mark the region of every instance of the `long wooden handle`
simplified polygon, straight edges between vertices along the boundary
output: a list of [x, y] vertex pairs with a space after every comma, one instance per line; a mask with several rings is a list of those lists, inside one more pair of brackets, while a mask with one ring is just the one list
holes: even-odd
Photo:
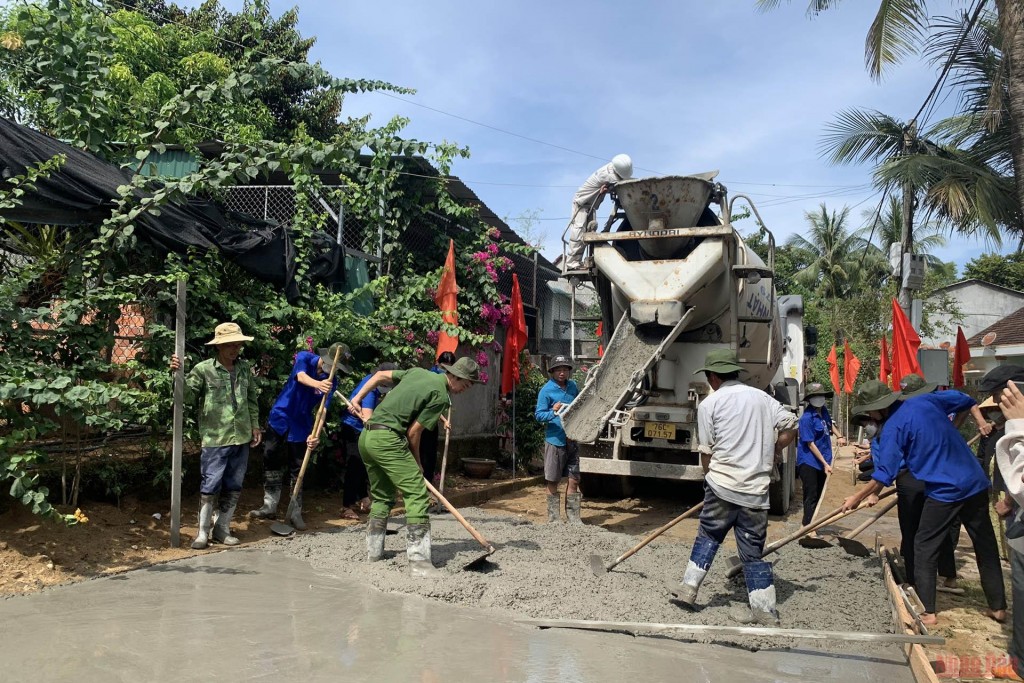
[[697, 504], [664, 525], [655, 530], [638, 544], [623, 554], [606, 567], [610, 569], [618, 565], [646, 546], [656, 538], [680, 522], [700, 512], [704, 505], [704, 500]]
[[[857, 507], [843, 512], [842, 507], [837, 508], [820, 520], [813, 522], [790, 535], [774, 542], [765, 548], [764, 554], [767, 554], [824, 526], [851, 514], [855, 511], [869, 507], [866, 502], [861, 502]], [[889, 497], [895, 493], [895, 488], [884, 492], [878, 496], [879, 500]]]
[[451, 427], [451, 407], [449, 407], [447, 415], [445, 428], [445, 437], [440, 474], [440, 490], [443, 495], [445, 485], [447, 458], [449, 450]]
[[459, 512], [431, 483], [424, 478], [425, 485], [430, 493], [434, 495], [445, 507], [475, 539], [479, 543], [490, 552], [494, 552], [494, 548]]
[[[294, 484], [289, 508], [293, 507], [291, 501], [294, 501], [301, 491], [305, 472], [306, 472], [313, 448], [307, 445], [307, 447], [299, 473]], [[324, 392], [315, 418], [312, 435], [318, 439], [326, 420], [326, 412], [325, 408], [327, 400], [331, 392]], [[327, 378], [327, 382], [332, 382], [338, 363], [341, 350], [340, 345], [336, 350], [332, 366]]]
[[844, 538], [849, 539], [853, 539], [871, 525], [891, 510], [897, 504], [898, 500], [891, 500], [877, 510], [870, 518], [850, 532]]

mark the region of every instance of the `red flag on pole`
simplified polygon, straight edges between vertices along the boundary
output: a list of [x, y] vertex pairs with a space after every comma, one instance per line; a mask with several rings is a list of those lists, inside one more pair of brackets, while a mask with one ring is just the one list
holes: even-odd
[[511, 313], [509, 324], [506, 333], [502, 366], [501, 395], [509, 394], [520, 381], [520, 372], [519, 359], [521, 351], [525, 348], [528, 340], [528, 333], [520, 287], [517, 274], [513, 273], [513, 283], [510, 303]]
[[892, 373], [889, 350], [888, 349], [886, 338], [883, 336], [880, 342], [881, 349], [880, 354], [880, 364], [879, 381], [885, 384], [887, 384]]
[[971, 352], [962, 329], [958, 326], [957, 335], [953, 359], [953, 386], [958, 388], [965, 386], [965, 381], [963, 367], [971, 358]]
[[845, 393], [850, 394], [854, 393], [855, 382], [861, 368], [861, 362], [853, 353], [848, 340], [844, 340], [844, 389]]
[[923, 376], [917, 357], [917, 352], [920, 345], [920, 338], [912, 326], [895, 298], [892, 298], [893, 324], [892, 370], [892, 385], [895, 392], [900, 390], [900, 379], [909, 374], [918, 374]]
[[[434, 300], [441, 311], [443, 322], [454, 325], [458, 325], [457, 308], [457, 296], [458, 290], [455, 274], [455, 265], [454, 242], [450, 240], [449, 249], [442, 275]], [[454, 353], [458, 346], [458, 338], [450, 335], [442, 329], [439, 334], [436, 357], [447, 351]]]
[[603, 357], [603, 345], [601, 342], [603, 335], [603, 321], [599, 321], [596, 328], [595, 332], [598, 342], [598, 356], [599, 358]]
[[829, 366], [829, 372], [833, 388], [836, 393], [840, 392], [840, 383], [837, 356], [837, 350], [835, 345], [833, 345], [827, 359]]

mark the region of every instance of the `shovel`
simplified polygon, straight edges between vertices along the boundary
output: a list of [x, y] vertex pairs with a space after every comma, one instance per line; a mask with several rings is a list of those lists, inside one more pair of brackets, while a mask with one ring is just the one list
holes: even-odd
[[481, 569], [485, 567], [489, 564], [488, 559], [496, 550], [494, 546], [487, 541], [429, 481], [424, 478], [425, 484], [429, 492], [435, 496], [438, 500], [474, 538], [478, 542], [487, 550], [484, 554], [472, 560], [461, 568], [465, 571]]
[[[815, 509], [812, 515], [811, 523], [813, 523], [817, 517], [825, 498], [829, 484], [835, 473], [835, 464], [838, 457], [838, 453], [833, 456], [832, 472], [827, 475]], [[802, 547], [809, 548], [822, 548], [831, 547], [831, 543], [827, 540], [820, 537], [808, 535], [800, 539], [799, 543]]]
[[[445, 436], [440, 474], [439, 487], [442, 494], [443, 494], [445, 483], [447, 459], [449, 449], [451, 429], [451, 408], [448, 409], [447, 417], [442, 421], [444, 422]], [[445, 509], [439, 505], [435, 505], [435, 513], [440, 513]]]
[[[297, 509], [297, 497], [301, 491], [305, 473], [314, 448], [307, 445], [302, 464], [294, 485], [285, 518], [290, 521]], [[326, 420], [326, 403], [330, 392], [323, 394], [314, 422], [313, 433], [314, 438], [319, 439]], [[288, 536], [294, 533], [295, 529], [288, 524], [281, 522], [276, 522], [270, 526], [271, 533], [281, 536]], [[332, 366], [327, 378], [327, 382], [332, 382], [340, 358], [341, 346], [335, 352]]]
[[837, 537], [836, 539], [840, 546], [849, 554], [859, 557], [868, 557], [872, 552], [859, 541], [854, 540], [854, 538], [887, 513], [897, 504], [897, 500], [891, 500], [881, 507], [866, 521], [846, 535]]
[[[810, 524], [789, 535], [766, 546], [762, 553], [762, 557], [769, 555], [784, 546], [814, 531], [818, 528], [847, 516], [858, 510], [868, 507], [866, 502], [862, 502], [859, 506], [853, 509], [843, 512], [841, 507], [834, 510], [819, 521]], [[730, 578], [736, 576], [742, 569], [742, 563], [737, 556], [730, 556], [727, 561], [730, 567], [726, 575]], [[895, 489], [891, 489], [878, 496], [879, 500], [889, 497], [895, 493]]]
[[595, 576], [601, 576], [626, 560], [647, 545], [656, 538], [680, 522], [700, 512], [704, 505], [702, 501], [664, 525], [660, 527], [646, 537], [638, 544], [607, 565], [600, 556], [595, 554], [591, 555], [589, 559], [591, 569]]

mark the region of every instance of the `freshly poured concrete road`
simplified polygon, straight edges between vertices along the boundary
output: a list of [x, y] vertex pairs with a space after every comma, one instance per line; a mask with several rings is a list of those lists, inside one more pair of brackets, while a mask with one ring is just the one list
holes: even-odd
[[573, 683], [680, 680], [755, 682], [884, 681], [894, 683], [914, 680], [896, 647], [889, 658], [836, 655], [811, 650], [751, 652], [735, 648], [611, 634], [530, 628], [493, 613], [449, 606], [411, 596], [383, 594], [339, 577], [320, 575], [303, 562], [276, 552], [252, 550], [215, 553], [0, 602], [0, 653], [4, 680], [69, 681], [268, 681], [478, 682], [499, 683], [513, 681]]

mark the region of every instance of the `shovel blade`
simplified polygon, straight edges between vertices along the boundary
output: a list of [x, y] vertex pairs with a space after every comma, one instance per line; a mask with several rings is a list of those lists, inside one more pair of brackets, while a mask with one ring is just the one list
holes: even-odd
[[589, 561], [591, 570], [595, 576], [601, 576], [607, 573], [608, 569], [603, 560], [599, 555], [594, 554], [590, 556]]
[[842, 537], [838, 537], [837, 540], [840, 546], [849, 554], [859, 557], [867, 557], [871, 554], [868, 548], [858, 541]]
[[477, 571], [485, 569], [491, 565], [488, 558], [496, 551], [492, 546], [482, 555], [472, 560], [461, 568], [464, 571]]
[[727, 565], [729, 570], [731, 571], [742, 567], [742, 563], [738, 557], [734, 555], [727, 558]]
[[809, 536], [805, 536], [798, 541], [799, 545], [805, 548], [814, 549], [826, 548], [831, 547], [831, 543], [824, 538]]
[[270, 527], [270, 531], [274, 534], [280, 536], [289, 536], [295, 533], [295, 528], [281, 522], [275, 522]]

